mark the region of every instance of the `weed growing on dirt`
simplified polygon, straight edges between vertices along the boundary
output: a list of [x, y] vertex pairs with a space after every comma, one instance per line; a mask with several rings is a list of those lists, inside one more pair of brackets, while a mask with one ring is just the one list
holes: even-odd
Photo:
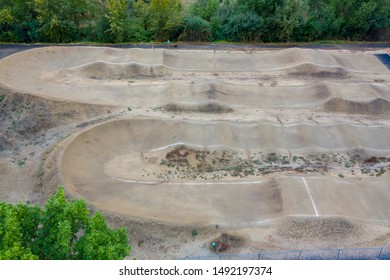
[[382, 175], [386, 172], [383, 167], [378, 171], [377, 172], [376, 176], [378, 177]]
[[318, 173], [324, 175], [330, 172], [341, 178], [345, 178], [346, 174], [359, 175], [354, 172], [360, 169], [362, 174], [373, 176], [382, 176], [390, 167], [388, 157], [363, 157], [346, 153], [315, 154], [297, 155], [274, 153], [276, 152], [266, 153], [257, 152], [249, 154], [234, 151], [220, 150], [221, 151], [198, 150], [182, 145], [166, 153], [164, 158], [159, 161], [159, 166], [165, 166], [164, 172], [155, 176], [163, 180], [186, 179], [218, 180], [228, 177], [233, 177], [242, 178], [250, 176], [261, 176], [277, 172]]
[[221, 253], [232, 248], [239, 247], [243, 245], [244, 241], [241, 237], [230, 235], [226, 233], [223, 233], [216, 239], [211, 242], [210, 247], [211, 250], [216, 253]]

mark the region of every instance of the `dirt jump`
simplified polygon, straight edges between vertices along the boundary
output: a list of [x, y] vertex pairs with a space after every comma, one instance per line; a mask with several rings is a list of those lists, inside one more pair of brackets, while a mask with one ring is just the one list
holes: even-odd
[[[389, 50], [360, 51], [299, 49], [265, 50], [245, 49], [241, 50], [119, 49], [96, 47], [47, 47], [16, 53], [0, 60], [0, 83], [8, 89], [40, 98], [115, 108], [122, 113], [80, 126], [58, 144], [58, 152], [50, 167], [72, 197], [85, 199], [91, 206], [124, 220], [134, 219], [176, 227], [222, 227], [231, 234], [245, 235], [245, 240], [235, 252], [245, 252], [261, 248], [273, 249], [261, 238], [273, 235], [286, 248], [295, 248], [290, 240], [312, 240], [306, 230], [295, 228], [291, 223], [300, 221], [307, 226], [307, 221], [323, 224], [334, 233], [341, 233], [337, 242], [324, 233], [315, 246], [342, 246], [342, 239], [351, 246], [373, 242], [390, 234], [390, 71], [375, 55]], [[205, 254], [207, 246], [193, 253], [188, 245], [173, 249], [164, 256], [144, 253], [138, 240], [139, 257], [176, 257], [182, 254]], [[353, 224], [354, 231], [342, 232], [340, 220]], [[204, 236], [202, 242], [211, 241], [217, 232], [208, 229], [210, 236]]]

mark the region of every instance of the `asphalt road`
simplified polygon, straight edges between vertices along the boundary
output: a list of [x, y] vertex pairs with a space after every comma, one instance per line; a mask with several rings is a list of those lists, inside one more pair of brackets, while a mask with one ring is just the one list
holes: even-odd
[[[386, 42], [382, 43], [373, 43], [351, 44], [305, 44], [297, 43], [275, 44], [220, 44], [216, 43], [198, 44], [191, 44], [181, 43], [177, 45], [177, 48], [182, 49], [248, 49], [280, 49], [296, 47], [299, 48], [324, 49], [339, 49], [362, 50], [373, 49], [390, 48], [390, 42]], [[0, 59], [2, 58], [18, 52], [34, 48], [40, 48], [50, 46], [93, 46], [86, 44], [0, 44]], [[99, 47], [128, 48], [142, 48], [146, 49], [155, 48], [167, 48], [166, 44], [162, 43], [157, 43], [155, 44], [107, 44], [95, 45]], [[170, 48], [174, 48], [175, 44], [174, 42]]]

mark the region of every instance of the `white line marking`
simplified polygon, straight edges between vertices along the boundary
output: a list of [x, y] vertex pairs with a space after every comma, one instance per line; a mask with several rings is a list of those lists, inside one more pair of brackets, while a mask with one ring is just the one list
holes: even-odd
[[109, 176], [110, 178], [123, 182], [140, 184], [149, 185], [174, 185], [193, 186], [214, 185], [246, 185], [261, 184], [266, 181], [227, 181], [205, 182], [178, 182], [172, 181], [174, 182], [166, 181], [145, 181], [139, 180], [123, 179], [112, 176]]
[[[275, 222], [286, 219], [287, 218], [309, 218], [316, 217], [315, 215], [303, 214], [289, 214], [291, 215], [286, 215], [278, 217], [267, 219], [250, 222], [236, 223], [233, 224], [236, 226], [250, 226], [248, 225], [254, 226], [258, 225], [259, 226], [270, 223]], [[343, 218], [349, 220], [354, 220], [368, 222], [376, 222], [388, 224], [390, 220], [368, 219], [354, 217], [350, 216], [342, 215], [320, 215], [320, 217], [325, 219], [328, 218]], [[220, 221], [214, 221], [213, 223], [217, 224], [221, 226], [232, 226], [232, 223], [228, 223]]]
[[185, 185], [190, 186], [195, 185], [193, 186], [200, 185], [200, 186], [203, 185], [245, 185], [260, 184], [264, 182], [265, 181], [230, 181], [212, 182], [202, 182], [186, 183], [176, 182], [172, 182], [166, 181], [168, 182], [162, 182], [171, 185]]
[[304, 177], [302, 177], [304, 183], [309, 196], [313, 207], [315, 212], [316, 216], [319, 216], [316, 206], [311, 194], [308, 186], [306, 181]]

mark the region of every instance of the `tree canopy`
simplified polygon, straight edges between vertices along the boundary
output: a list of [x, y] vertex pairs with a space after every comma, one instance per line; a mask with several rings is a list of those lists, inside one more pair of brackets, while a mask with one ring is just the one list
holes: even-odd
[[116, 260], [123, 259], [131, 252], [128, 243], [128, 237], [124, 228], [114, 230], [108, 227], [104, 218], [101, 213], [97, 212], [91, 217], [86, 203], [82, 200], [67, 201], [61, 186], [56, 194], [48, 200], [43, 210], [36, 206], [20, 203], [15, 205], [0, 201], [0, 260], [29, 260], [33, 259], [48, 260], [66, 260], [70, 259], [97, 260]]
[[390, 0], [193, 0], [189, 1], [177, 0], [13, 0], [0, 0], [0, 42], [51, 42], [55, 43], [68, 42], [93, 41], [115, 43], [125, 42], [178, 40], [205, 41], [284, 42], [322, 40], [358, 40], [377, 39], [380, 34], [389, 34], [390, 18]]

